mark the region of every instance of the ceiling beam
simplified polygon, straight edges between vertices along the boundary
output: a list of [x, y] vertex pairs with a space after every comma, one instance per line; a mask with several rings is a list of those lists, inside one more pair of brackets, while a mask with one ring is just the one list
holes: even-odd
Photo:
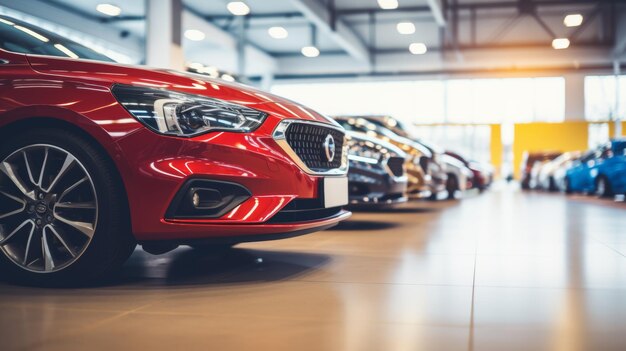
[[[385, 75], [392, 75], [397, 73], [406, 72], [425, 74], [442, 74], [463, 71], [467, 72], [476, 71], [500, 71], [512, 74], [526, 70], [542, 70], [563, 69], [574, 73], [585, 67], [612, 67], [613, 61], [610, 54], [612, 47], [572, 47], [567, 50], [555, 50], [548, 46], [532, 48], [504, 49], [497, 48], [464, 50], [464, 60], [460, 62], [454, 59], [453, 55], [447, 55], [442, 58], [439, 52], [431, 51], [423, 55], [415, 56], [403, 52], [397, 53], [386, 53], [376, 54], [376, 74]], [[278, 58], [279, 68], [275, 76], [279, 79], [288, 76], [305, 76], [310, 77], [330, 75], [370, 75], [372, 71], [367, 64], [357, 63], [347, 55], [327, 56], [322, 55], [316, 59], [312, 61], [300, 56]]]
[[[398, 8], [385, 10], [378, 7], [352, 8], [337, 9], [338, 15], [360, 15], [372, 12], [393, 13], [420, 12], [432, 12], [430, 4], [431, 0], [427, 0], [429, 4], [425, 6], [399, 6]], [[466, 2], [455, 4], [448, 4], [448, 9], [467, 10], [472, 11], [494, 9], [505, 9], [509, 8], [517, 9], [519, 5], [519, 1], [496, 1], [494, 2]], [[534, 6], [539, 7], [565, 6], [578, 5], [595, 5], [599, 3], [597, 2], [618, 4], [624, 0], [543, 0], [531, 2]]]
[[353, 29], [340, 19], [336, 18], [329, 8], [325, 6], [321, 3], [315, 0], [291, 0], [298, 10], [321, 30], [327, 34], [352, 57], [362, 62], [369, 61], [369, 50]]
[[[549, 77], [570, 74], [594, 74], [602, 75], [611, 74], [613, 67], [609, 64], [588, 64], [574, 68], [570, 65], [556, 66], [540, 66], [528, 68], [518, 68], [512, 71], [510, 68], [488, 69], [481, 68], [463, 69], [447, 69], [427, 71], [415, 70], [394, 70], [370, 72], [357, 72], [335, 73], [313, 74], [278, 74], [273, 77], [274, 82], [284, 83], [291, 82], [331, 82], [335, 83], [339, 81], [354, 82], [356, 78], [359, 81], [370, 81], [379, 80], [388, 81], [398, 79], [406, 80], [407, 78], [426, 79], [434, 79], [439, 80], [443, 77], [448, 78], [466, 79], [471, 78], [508, 78]], [[261, 76], [250, 77], [250, 81], [261, 81]]]
[[[302, 13], [298, 12], [274, 12], [270, 13], [251, 13], [245, 16], [248, 20], [260, 19], [265, 19], [288, 18], [294, 18], [303, 17]], [[227, 15], [212, 15], [202, 16], [206, 19], [210, 21], [221, 20], [229, 19], [233, 17], [232, 13]]]
[[[530, 43], [504, 44], [483, 44], [461, 45], [457, 48], [462, 51], [467, 50], [471, 50], [475, 51], [480, 50], [525, 50], [535, 49], [539, 50], [544, 49], [555, 50], [550, 47], [550, 43]], [[409, 52], [406, 47], [398, 47], [396, 48], [389, 48], [373, 50], [372, 53], [376, 55], [395, 54], [403, 54], [410, 59], [414, 57]], [[585, 42], [576, 42], [576, 48], [583, 49], [594, 49], [605, 50], [612, 46], [608, 43], [603, 43], [595, 41], [589, 41]], [[278, 58], [300, 57], [302, 56], [299, 52], [289, 51], [275, 51], [270, 53], [273, 57]], [[320, 56], [345, 56], [344, 51], [323, 51]], [[428, 53], [445, 52], [445, 49], [438, 47], [428, 47]]]
[[446, 22], [442, 9], [441, 0], [427, 0], [428, 5], [437, 25], [441, 27], [445, 27], [446, 26]]
[[626, 11], [622, 10], [617, 12], [615, 27], [616, 25], [615, 32], [616, 34], [614, 47], [613, 50], [613, 56], [617, 59], [623, 59], [623, 55], [626, 51]]

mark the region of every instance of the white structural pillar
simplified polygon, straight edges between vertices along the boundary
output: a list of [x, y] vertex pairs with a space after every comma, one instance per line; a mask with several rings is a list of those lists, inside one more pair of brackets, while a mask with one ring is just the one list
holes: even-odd
[[182, 47], [182, 13], [183, 9], [182, 0], [147, 0], [146, 5], [146, 64], [149, 66], [163, 68], [182, 70], [184, 69], [184, 55]]
[[584, 74], [570, 74], [564, 76], [565, 80], [565, 121], [581, 121], [585, 120], [585, 104], [584, 81]]

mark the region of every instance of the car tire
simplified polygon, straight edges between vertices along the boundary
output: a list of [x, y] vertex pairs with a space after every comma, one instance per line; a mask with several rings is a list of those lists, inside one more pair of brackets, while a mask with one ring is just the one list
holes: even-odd
[[572, 194], [573, 192], [571, 185], [571, 182], [569, 178], [567, 176], [564, 180], [564, 192], [567, 194]]
[[602, 198], [606, 198], [612, 196], [612, 192], [609, 180], [604, 176], [600, 176], [596, 178], [595, 191], [596, 195]]
[[78, 133], [56, 128], [45, 128], [16, 133], [3, 142], [0, 148], [0, 188], [4, 203], [0, 208], [0, 270], [10, 279], [22, 284], [45, 286], [72, 286], [84, 284], [106, 276], [116, 271], [131, 255], [136, 245], [131, 229], [127, 199], [122, 182], [111, 160], [91, 141]]
[[558, 190], [558, 185], [557, 187], [556, 180], [555, 181], [554, 177], [550, 176], [548, 182], [548, 186], [547, 190], [550, 192], [554, 192]]
[[448, 193], [448, 197], [446, 197], [450, 200], [456, 199], [455, 195], [457, 190], [458, 192], [459, 188], [459, 184], [458, 180], [456, 176], [452, 174], [449, 174], [446, 183], [446, 190]]
[[524, 190], [530, 190], [530, 178], [528, 176], [524, 176], [521, 182], [521, 189]]

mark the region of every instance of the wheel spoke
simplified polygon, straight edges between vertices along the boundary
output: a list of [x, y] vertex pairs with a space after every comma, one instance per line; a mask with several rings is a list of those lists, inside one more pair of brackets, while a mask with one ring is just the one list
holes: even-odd
[[74, 184], [63, 191], [63, 193], [59, 196], [60, 197], [56, 200], [60, 202], [65, 196], [81, 184], [88, 180], [88, 177], [84, 177]]
[[56, 203], [55, 208], [59, 208], [78, 209], [96, 209], [96, 205], [95, 202], [64, 202], [60, 203]]
[[94, 230], [93, 225], [90, 223], [83, 222], [77, 221], [73, 221], [65, 218], [61, 216], [57, 213], [55, 212], [54, 214], [54, 218], [74, 228], [90, 238], [93, 236]]
[[0, 246], [2, 246], [6, 244], [10, 239], [24, 227], [29, 224], [31, 224], [31, 234], [34, 229], [35, 225], [33, 221], [29, 219], [30, 220], [27, 220], [22, 223], [17, 227], [2, 240], [0, 242]]
[[53, 189], [56, 184], [65, 174], [69, 169], [72, 164], [74, 163], [75, 159], [72, 155], [66, 153], [66, 157], [61, 168], [58, 172], [56, 176], [50, 184], [47, 189], [43, 190], [46, 192], [50, 192]]
[[29, 254], [31, 247], [31, 245], [35, 230], [35, 226], [33, 225], [29, 234], [23, 260], [23, 262], [22, 264], [26, 266], [28, 265], [28, 260]]
[[76, 257], [76, 254], [69, 246], [56, 229], [51, 225], [47, 225], [44, 229], [45, 230], [46, 228], [49, 229], [71, 255], [72, 257]]
[[13, 211], [4, 214], [0, 214], [0, 219], [4, 218], [20, 213], [24, 211], [26, 207], [26, 202], [19, 198], [0, 190], [0, 194], [1, 194], [13, 200], [22, 204], [22, 207]]
[[26, 151], [22, 151], [22, 153], [26, 167], [27, 172], [32, 185], [38, 185], [36, 181], [34, 179], [30, 165], [30, 163], [28, 159]]
[[52, 257], [49, 245], [47, 238], [46, 231], [42, 231], [42, 242], [41, 240], [42, 247], [42, 256], [44, 260], [45, 267], [45, 271], [49, 271], [53, 269], [54, 269], [55, 266], [54, 261]]
[[34, 200], [35, 200], [34, 190], [29, 191], [17, 175], [16, 172], [11, 164], [7, 162], [2, 162], [0, 165], [0, 171], [4, 173], [19, 190], [22, 194]]
[[45, 169], [47, 164], [48, 152], [49, 154], [49, 150], [46, 146], [45, 150], [44, 159], [43, 159], [39, 177], [37, 184], [37, 186], [41, 187], [42, 185], [43, 178]]

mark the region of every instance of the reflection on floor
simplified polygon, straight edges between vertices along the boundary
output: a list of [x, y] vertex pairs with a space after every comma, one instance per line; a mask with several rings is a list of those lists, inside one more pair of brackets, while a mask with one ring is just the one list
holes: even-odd
[[37, 289], [0, 284], [0, 337], [3, 350], [23, 349], [80, 350], [150, 349], [257, 350], [586, 350], [626, 350], [626, 205], [602, 200], [546, 194], [525, 194], [509, 189], [499, 189], [458, 202], [418, 203], [379, 213], [358, 213], [349, 221], [332, 230], [288, 240], [242, 245], [221, 254], [205, 254], [184, 247], [159, 258], [136, 251], [119, 280], [103, 286], [78, 289]]

